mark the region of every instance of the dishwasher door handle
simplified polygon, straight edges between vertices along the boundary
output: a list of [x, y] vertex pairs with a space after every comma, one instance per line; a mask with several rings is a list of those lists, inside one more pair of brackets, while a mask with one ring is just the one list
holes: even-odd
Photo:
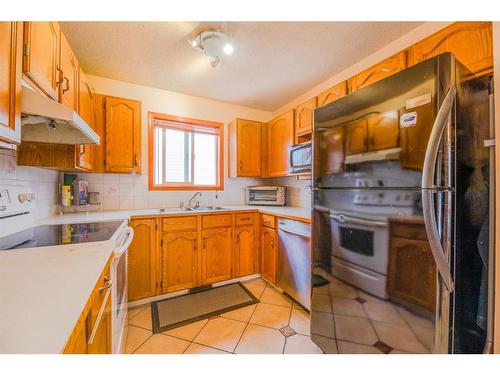
[[311, 237], [311, 234], [309, 233], [299, 231], [295, 231], [287, 228], [283, 226], [278, 226], [278, 230], [280, 230], [287, 233], [309, 238]]

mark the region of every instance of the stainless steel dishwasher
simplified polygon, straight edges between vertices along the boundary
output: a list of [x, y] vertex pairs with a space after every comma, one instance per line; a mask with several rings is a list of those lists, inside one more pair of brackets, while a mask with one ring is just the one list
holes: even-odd
[[278, 286], [290, 296], [304, 307], [310, 310], [311, 288], [311, 260], [310, 245], [311, 233], [310, 224], [304, 223], [299, 221], [286, 219], [279, 219], [278, 228], [278, 237], [279, 241], [278, 252]]

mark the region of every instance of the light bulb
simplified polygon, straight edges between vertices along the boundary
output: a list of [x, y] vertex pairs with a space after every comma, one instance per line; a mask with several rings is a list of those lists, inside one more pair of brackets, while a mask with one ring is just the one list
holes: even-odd
[[223, 52], [227, 55], [231, 55], [232, 54], [234, 50], [233, 46], [229, 43], [226, 43], [223, 48]]

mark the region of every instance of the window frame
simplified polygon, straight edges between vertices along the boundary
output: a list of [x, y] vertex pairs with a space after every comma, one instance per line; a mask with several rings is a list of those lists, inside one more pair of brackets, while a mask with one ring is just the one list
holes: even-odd
[[[148, 190], [224, 190], [224, 124], [222, 123], [199, 119], [189, 118], [153, 112], [148, 112], [149, 123], [148, 128]], [[174, 183], [166, 185], [158, 185], [154, 183], [154, 138], [155, 120], [163, 120], [195, 125], [204, 126], [218, 129], [219, 135], [217, 145], [217, 155], [218, 161], [216, 164], [217, 168], [216, 175], [216, 185], [197, 185], [182, 183]]]

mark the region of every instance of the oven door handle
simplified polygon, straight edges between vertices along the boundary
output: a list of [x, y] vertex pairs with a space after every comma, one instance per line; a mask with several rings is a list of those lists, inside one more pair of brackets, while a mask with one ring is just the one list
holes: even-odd
[[369, 220], [355, 217], [348, 216], [341, 214], [330, 214], [330, 217], [339, 223], [344, 224], [352, 224], [368, 226], [379, 227], [388, 227], [388, 222], [384, 221], [373, 220]]
[[114, 250], [115, 258], [118, 258], [127, 250], [131, 243], [134, 237], [134, 231], [132, 227], [128, 226], [125, 229], [125, 239], [122, 245], [121, 245], [117, 248]]

